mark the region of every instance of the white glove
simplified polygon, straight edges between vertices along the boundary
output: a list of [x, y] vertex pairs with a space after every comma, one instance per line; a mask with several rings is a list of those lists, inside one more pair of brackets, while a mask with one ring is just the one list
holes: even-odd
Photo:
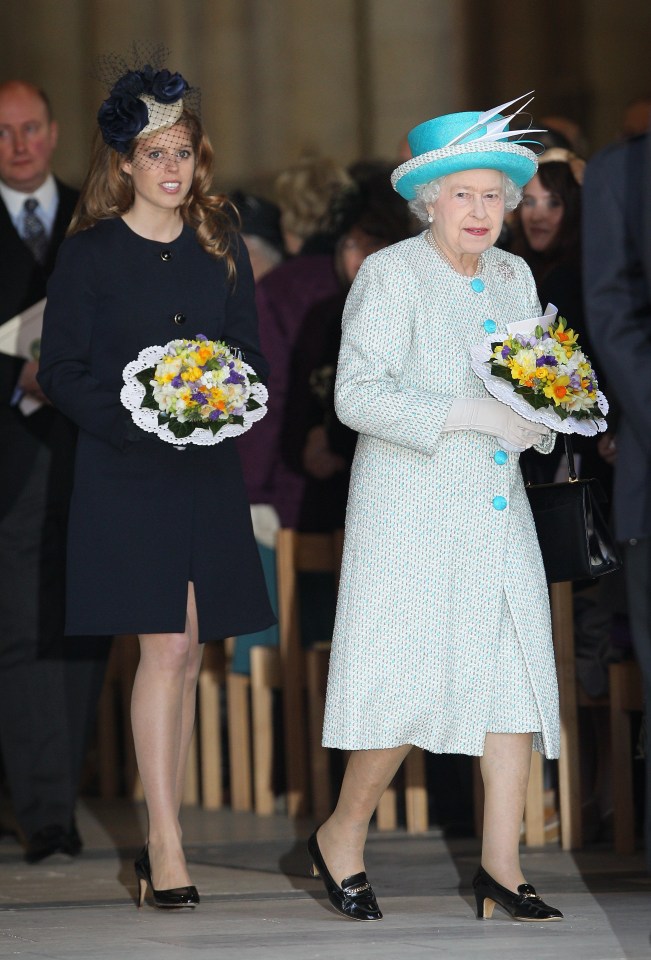
[[444, 433], [462, 430], [470, 430], [493, 436], [499, 439], [505, 448], [511, 452], [521, 452], [538, 443], [551, 432], [549, 428], [526, 420], [505, 404], [491, 398], [473, 399], [458, 398], [454, 400], [443, 428]]
[[253, 504], [250, 508], [252, 522], [254, 535], [256, 540], [263, 545], [271, 549], [275, 549], [276, 545], [276, 536], [280, 527], [280, 521], [277, 513], [274, 507], [269, 504]]

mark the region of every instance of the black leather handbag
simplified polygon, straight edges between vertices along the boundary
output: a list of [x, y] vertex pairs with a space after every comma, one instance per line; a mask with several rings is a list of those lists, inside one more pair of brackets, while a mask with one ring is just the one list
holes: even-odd
[[606, 497], [599, 481], [595, 479], [579, 479], [576, 473], [572, 445], [568, 435], [563, 435], [568, 464], [569, 482], [542, 484], [527, 484], [526, 489], [534, 519], [548, 582], [586, 580], [612, 573], [621, 567], [621, 559], [615, 542], [600, 506], [606, 504]]

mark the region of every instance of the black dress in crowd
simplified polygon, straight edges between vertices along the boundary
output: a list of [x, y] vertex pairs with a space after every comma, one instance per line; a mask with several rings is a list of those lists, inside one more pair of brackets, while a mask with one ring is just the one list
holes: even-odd
[[264, 380], [267, 368], [259, 349], [252, 273], [244, 245], [234, 240], [237, 279], [230, 284], [224, 263], [205, 253], [189, 226], [170, 244], [143, 239], [118, 218], [101, 222], [65, 241], [48, 287], [39, 379], [51, 401], [80, 427], [68, 539], [66, 633], [91, 634], [180, 632], [185, 630], [187, 583], [194, 581], [201, 642], [261, 630], [275, 622], [264, 583], [234, 441], [228, 438], [212, 446], [187, 445], [179, 449], [136, 427], [120, 401], [123, 368], [146, 347], [200, 334], [241, 349], [245, 359]]

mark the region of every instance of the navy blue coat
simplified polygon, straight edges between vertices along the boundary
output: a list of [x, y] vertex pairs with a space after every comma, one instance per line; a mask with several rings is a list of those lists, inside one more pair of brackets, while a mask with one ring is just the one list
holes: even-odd
[[252, 273], [244, 245], [236, 243], [237, 280], [230, 285], [223, 262], [206, 254], [187, 225], [175, 241], [165, 244], [142, 238], [118, 218], [105, 221], [64, 241], [50, 282], [42, 342], [39, 380], [52, 403], [80, 427], [68, 538], [66, 633], [95, 634], [179, 632], [185, 629], [187, 582], [194, 581], [199, 619], [199, 640], [204, 641], [263, 629], [274, 622], [256, 549], [235, 441], [227, 439], [211, 447], [186, 446], [182, 451], [137, 428], [120, 402], [123, 369], [144, 347], [198, 334], [241, 348], [247, 362], [265, 379], [268, 370], [259, 348]]

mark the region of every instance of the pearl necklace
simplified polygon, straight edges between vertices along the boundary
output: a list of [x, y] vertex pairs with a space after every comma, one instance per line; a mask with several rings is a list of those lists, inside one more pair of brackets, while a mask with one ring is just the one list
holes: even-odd
[[483, 260], [483, 255], [479, 255], [476, 270], [472, 277], [462, 273], [455, 267], [450, 259], [441, 248], [438, 244], [431, 230], [427, 230], [425, 236], [426, 241], [443, 261], [457, 274], [464, 277], [470, 281], [478, 277], [482, 274], [484, 265]]

